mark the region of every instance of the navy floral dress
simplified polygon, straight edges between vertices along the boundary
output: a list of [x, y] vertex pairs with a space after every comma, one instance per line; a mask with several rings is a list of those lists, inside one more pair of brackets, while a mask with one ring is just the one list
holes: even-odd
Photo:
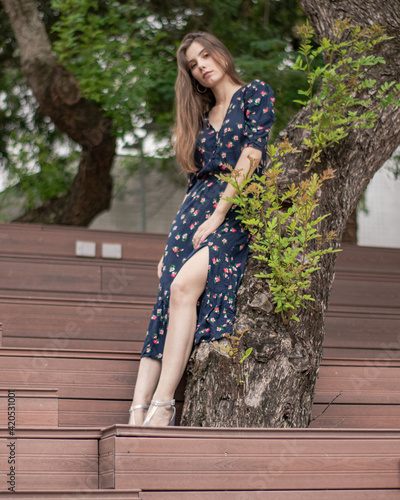
[[274, 121], [273, 104], [274, 99], [272, 89], [266, 84], [258, 79], [237, 90], [233, 95], [220, 131], [214, 130], [206, 115], [204, 119], [204, 125], [198, 137], [195, 154], [195, 163], [198, 168], [197, 173], [189, 176], [187, 196], [172, 225], [165, 250], [157, 300], [151, 318], [143, 349], [142, 355], [161, 360], [168, 327], [170, 286], [173, 280], [185, 262], [197, 251], [207, 245], [209, 249], [209, 262], [206, 288], [198, 303], [198, 319], [195, 334], [194, 343], [209, 342], [231, 334], [235, 316], [235, 298], [244, 270], [248, 254], [249, 234], [236, 219], [235, 206], [229, 210], [222, 225], [203, 242], [197, 249], [193, 249], [193, 237], [198, 227], [211, 216], [226, 187], [226, 183], [218, 179], [215, 175], [227, 170], [225, 164], [235, 166], [244, 147], [251, 147], [261, 150], [263, 154], [257, 171], [261, 170], [265, 162], [268, 134]]

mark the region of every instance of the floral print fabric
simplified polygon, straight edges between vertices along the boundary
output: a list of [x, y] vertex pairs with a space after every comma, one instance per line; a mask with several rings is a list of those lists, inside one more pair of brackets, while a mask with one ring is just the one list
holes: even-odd
[[206, 114], [203, 127], [198, 136], [195, 153], [195, 163], [198, 168], [197, 174], [191, 174], [188, 179], [188, 195], [173, 222], [164, 253], [162, 273], [159, 286], [157, 300], [150, 321], [149, 327], [141, 355], [161, 360], [168, 327], [170, 286], [183, 264], [199, 249], [207, 246], [209, 250], [208, 278], [206, 288], [198, 303], [198, 319], [195, 334], [194, 343], [207, 342], [232, 334], [232, 328], [235, 317], [235, 298], [244, 270], [248, 254], [249, 234], [236, 219], [235, 206], [229, 210], [222, 225], [203, 242], [197, 250], [193, 248], [192, 240], [197, 228], [212, 214], [226, 187], [226, 183], [215, 176], [227, 169], [226, 164], [235, 166], [243, 149], [247, 146], [262, 150], [262, 158], [258, 170], [265, 164], [268, 133], [274, 121], [273, 105], [274, 97], [271, 88], [261, 80], [256, 80], [237, 90], [233, 95], [220, 131], [214, 130]]

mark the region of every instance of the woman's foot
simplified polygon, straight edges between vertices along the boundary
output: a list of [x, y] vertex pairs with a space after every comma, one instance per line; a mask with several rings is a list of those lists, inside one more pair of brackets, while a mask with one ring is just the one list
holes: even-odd
[[142, 426], [145, 419], [149, 405], [132, 405], [130, 409], [129, 408], [130, 416], [128, 424], [128, 425], [135, 426]]
[[143, 425], [146, 426], [156, 427], [173, 426], [175, 423], [175, 416], [176, 412], [175, 405], [175, 400], [163, 402], [152, 400], [151, 405], [147, 414], [145, 421]]

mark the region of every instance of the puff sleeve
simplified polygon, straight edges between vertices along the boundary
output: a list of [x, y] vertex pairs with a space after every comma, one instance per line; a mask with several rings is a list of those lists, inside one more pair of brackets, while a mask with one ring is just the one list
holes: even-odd
[[274, 110], [273, 112], [274, 95], [270, 86], [261, 80], [256, 80], [247, 86], [244, 101], [245, 124], [244, 125], [244, 142], [243, 147], [253, 147], [265, 151], [267, 146], [269, 131], [275, 120]]

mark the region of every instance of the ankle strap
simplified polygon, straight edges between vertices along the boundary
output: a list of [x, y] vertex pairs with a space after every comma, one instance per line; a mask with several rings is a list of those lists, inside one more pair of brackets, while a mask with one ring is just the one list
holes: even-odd
[[155, 401], [157, 400], [151, 400], [151, 405], [155, 406], [156, 407], [170, 406], [174, 406], [175, 404], [175, 399], [173, 399], [173, 400], [165, 402]]
[[135, 405], [130, 407], [129, 412], [131, 413], [136, 410], [141, 409], [148, 409], [149, 407], [149, 405]]

